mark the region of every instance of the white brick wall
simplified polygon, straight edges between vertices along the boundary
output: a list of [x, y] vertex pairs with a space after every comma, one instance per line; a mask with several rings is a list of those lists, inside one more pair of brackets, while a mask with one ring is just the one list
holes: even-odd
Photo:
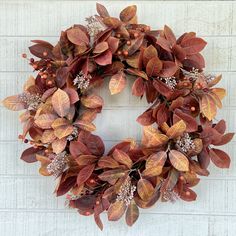
[[[198, 195], [197, 201], [189, 203], [180, 201], [174, 204], [157, 203], [155, 207], [142, 211], [139, 220], [132, 228], [128, 228], [123, 219], [117, 223], [107, 222], [106, 215], [102, 215], [105, 225], [104, 233], [99, 232], [91, 217], [82, 217], [73, 210], [64, 209], [64, 198], [56, 199], [53, 195], [54, 183], [53, 179], [39, 176], [37, 169], [37, 164], [28, 165], [19, 160], [20, 153], [26, 147], [17, 141], [17, 136], [21, 129], [18, 119], [18, 114], [5, 110], [1, 105], [0, 110], [0, 161], [0, 236], [15, 236], [48, 235], [52, 236], [77, 235], [94, 236], [92, 235], [121, 236], [127, 235], [140, 236], [162, 235], [175, 236], [189, 235], [194, 236], [233, 236], [236, 232], [236, 154], [235, 149], [236, 139], [224, 148], [232, 156], [232, 164], [230, 170], [222, 170], [210, 166], [211, 176], [204, 178], [196, 188]], [[170, 26], [178, 36], [185, 31], [195, 31], [209, 42], [204, 52], [207, 64], [207, 70], [223, 74], [222, 86], [228, 90], [228, 95], [224, 102], [224, 108], [218, 113], [218, 118], [224, 118], [228, 120], [228, 129], [235, 132], [236, 115], [236, 2], [230, 1], [174, 1], [112, 1], [102, 2], [110, 11], [112, 15], [118, 14], [121, 9], [130, 4], [137, 4], [139, 21], [150, 25], [154, 28], [159, 28], [166, 24]], [[30, 0], [8, 1], [0, 0], [0, 100], [21, 90], [21, 86], [30, 73], [30, 68], [25, 61], [20, 58], [21, 53], [26, 51], [31, 39], [44, 39], [55, 43], [60, 31], [75, 23], [83, 23], [85, 17], [95, 13], [95, 1], [59, 1]], [[96, 123], [98, 128], [97, 133], [103, 137], [108, 148], [122, 138], [129, 137], [140, 139], [141, 127], [134, 122], [138, 114], [145, 109], [146, 104], [131, 96], [130, 86], [120, 95], [110, 97], [107, 85], [99, 93], [105, 98], [105, 108], [103, 114], [98, 116]]]

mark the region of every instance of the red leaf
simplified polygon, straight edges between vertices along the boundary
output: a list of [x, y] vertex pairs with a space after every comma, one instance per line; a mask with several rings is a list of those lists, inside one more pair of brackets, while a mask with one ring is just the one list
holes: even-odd
[[159, 76], [164, 77], [169, 77], [173, 76], [176, 72], [178, 68], [176, 64], [174, 62], [170, 61], [161, 61], [163, 62], [163, 66], [161, 72], [160, 70]]
[[116, 221], [120, 219], [123, 215], [124, 214], [127, 207], [123, 201], [116, 201], [115, 203], [111, 204], [108, 210], [108, 220], [111, 221]]
[[148, 61], [146, 68], [147, 75], [150, 76], [158, 76], [160, 71], [162, 70], [163, 66], [163, 64], [161, 60], [157, 57], [153, 57], [152, 59]]
[[109, 50], [106, 51], [98, 56], [94, 57], [94, 61], [99, 65], [103, 66], [108, 65], [112, 63], [112, 52]]
[[190, 55], [195, 54], [203, 50], [207, 43], [202, 39], [200, 38], [194, 37], [196, 38], [189, 38], [185, 40], [184, 39], [181, 43], [181, 45], [184, 49], [187, 55]]
[[53, 58], [53, 56], [52, 52], [53, 46], [49, 44], [39, 43], [36, 44], [29, 47], [30, 52], [35, 56], [39, 58]]
[[170, 43], [171, 47], [172, 46], [176, 43], [176, 38], [171, 29], [166, 25], [164, 27], [164, 33], [166, 38]]
[[75, 158], [82, 154], [91, 154], [88, 149], [82, 142], [78, 141], [71, 141], [70, 144], [69, 148], [70, 152], [71, 155]]
[[170, 44], [165, 38], [161, 37], [160, 37], [156, 39], [156, 45], [157, 43], [160, 47], [169, 52], [171, 52], [170, 45]]
[[136, 121], [142, 125], [144, 126], [148, 126], [154, 123], [155, 121], [155, 120], [152, 115], [153, 111], [152, 109], [147, 111], [146, 111], [138, 117]]
[[102, 4], [96, 3], [96, 9], [99, 15], [104, 18], [107, 17], [109, 17], [109, 14], [107, 10]]
[[104, 144], [102, 140], [99, 136], [91, 134], [90, 134], [84, 142], [86, 145], [89, 151], [94, 155], [98, 156], [102, 156], [104, 154], [105, 148]]
[[23, 151], [22, 155], [21, 153], [21, 157], [20, 159], [28, 163], [30, 163], [37, 162], [36, 155], [37, 154], [39, 154], [40, 149], [31, 147], [32, 148], [29, 148]]
[[145, 88], [143, 80], [140, 76], [139, 78], [137, 78], [133, 84], [132, 89], [132, 94], [136, 96], [142, 96], [144, 94], [145, 90]]
[[136, 204], [134, 200], [132, 200], [127, 209], [126, 214], [126, 222], [128, 226], [132, 226], [137, 220], [139, 216], [139, 209]]
[[88, 44], [89, 44], [89, 38], [83, 30], [78, 27], [70, 29], [67, 32], [67, 36], [70, 42], [71, 42], [76, 45], [82, 45], [83, 43]]
[[130, 169], [131, 168], [133, 163], [129, 156], [127, 155], [129, 154], [127, 154], [121, 150], [117, 149], [115, 149], [113, 153], [113, 156], [115, 160], [122, 164], [127, 166]]
[[229, 168], [230, 164], [230, 158], [224, 151], [217, 149], [213, 148], [211, 149], [210, 149], [209, 153], [211, 160], [217, 167], [222, 168]]
[[92, 174], [95, 167], [95, 164], [90, 164], [92, 165], [89, 165], [80, 170], [78, 175], [77, 178], [77, 183], [78, 187], [82, 186], [80, 185], [87, 181]]

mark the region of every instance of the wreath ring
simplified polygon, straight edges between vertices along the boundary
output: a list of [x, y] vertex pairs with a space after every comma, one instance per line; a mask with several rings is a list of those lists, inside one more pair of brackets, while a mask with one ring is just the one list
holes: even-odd
[[[163, 30], [151, 30], [149, 26], [137, 23], [136, 6], [129, 6], [121, 11], [119, 18], [111, 17], [103, 5], [97, 4], [97, 15], [86, 18], [87, 26], [76, 25], [62, 32], [58, 43], [54, 46], [43, 40], [33, 40], [34, 45], [29, 47], [30, 53], [40, 59], [28, 58], [26, 54], [22, 54], [37, 73], [36, 77], [30, 76], [23, 87], [23, 93], [6, 98], [3, 103], [6, 108], [17, 111], [26, 110], [19, 116], [23, 126], [23, 132], [18, 138], [33, 145], [22, 153], [21, 159], [28, 163], [41, 162], [39, 173], [46, 176], [54, 175], [58, 183], [55, 191], [57, 196], [66, 195], [69, 206], [77, 209], [81, 215], [94, 215], [95, 222], [101, 230], [103, 226], [100, 217], [101, 212], [107, 211], [109, 220], [116, 221], [126, 214], [126, 222], [130, 227], [139, 217], [139, 208], [147, 208], [153, 206], [159, 198], [163, 201], [174, 201], [179, 198], [186, 201], [196, 200], [196, 193], [190, 188], [199, 183], [198, 175], [206, 176], [210, 173], [207, 169], [210, 160], [219, 168], [229, 168], [231, 158], [222, 150], [212, 147], [227, 144], [233, 137], [233, 133], [225, 133], [226, 125], [224, 120], [214, 123], [217, 109], [222, 107], [222, 100], [225, 95], [225, 89], [213, 87], [221, 80], [221, 76], [208, 75], [204, 73], [205, 61], [200, 53], [206, 45], [205, 41], [192, 32], [184, 34], [177, 39], [169, 27], [165, 26]], [[132, 140], [124, 140], [117, 144], [106, 154], [103, 142], [99, 136], [92, 134], [96, 127], [92, 122], [102, 110], [103, 98], [93, 93], [93, 88], [100, 86], [105, 79], [110, 78], [109, 87], [111, 94], [120, 93], [125, 87], [128, 73], [134, 80], [131, 93], [138, 97], [144, 97], [151, 106], [136, 119], [143, 127], [143, 132], [141, 145]]]

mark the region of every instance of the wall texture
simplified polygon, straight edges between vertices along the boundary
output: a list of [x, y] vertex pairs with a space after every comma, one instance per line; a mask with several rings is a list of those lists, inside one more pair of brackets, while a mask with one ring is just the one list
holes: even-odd
[[[201, 236], [233, 236], [236, 232], [236, 155], [235, 149], [236, 139], [224, 148], [232, 156], [232, 164], [230, 170], [221, 170], [211, 166], [211, 176], [203, 179], [196, 189], [198, 196], [197, 201], [189, 203], [178, 201], [174, 204], [157, 203], [155, 207], [141, 212], [139, 220], [132, 228], [128, 228], [122, 220], [117, 223], [108, 223], [104, 214], [103, 218], [105, 225], [105, 230], [101, 233], [95, 225], [91, 217], [82, 217], [72, 210], [65, 209], [63, 197], [58, 199], [53, 195], [54, 182], [52, 178], [45, 178], [38, 175], [37, 164], [27, 165], [18, 159], [24, 147], [17, 139], [17, 135], [22, 131], [17, 118], [18, 114], [5, 110], [1, 105], [0, 110], [0, 152], [1, 156], [0, 173], [0, 236], [15, 236], [48, 235], [52, 236], [69, 235], [91, 235], [117, 236], [130, 235], [144, 236], [159, 235], [180, 236], [184, 235]], [[235, 130], [236, 112], [236, 2], [196, 1], [174, 1], [137, 1], [139, 21], [158, 28], [166, 24], [173, 28], [178, 36], [185, 31], [195, 31], [209, 42], [204, 52], [207, 63], [207, 71], [223, 74], [222, 86], [228, 90], [228, 95], [224, 102], [224, 108], [220, 111], [217, 119], [224, 118], [228, 120], [229, 130]], [[95, 1], [29, 1], [25, 0], [17, 1], [6, 1], [0, 0], [0, 98], [19, 92], [24, 81], [31, 72], [25, 60], [20, 59], [21, 53], [26, 51], [31, 39], [44, 39], [55, 43], [61, 29], [65, 29], [75, 23], [83, 23], [85, 17], [95, 14]], [[98, 128], [97, 133], [103, 137], [108, 148], [119, 140], [126, 137], [133, 137], [140, 141], [141, 127], [134, 121], [136, 117], [146, 106], [145, 102], [141, 102], [130, 95], [130, 87], [120, 95], [111, 97], [108, 92], [107, 85], [103, 90], [98, 92], [105, 98], [105, 108], [103, 114], [99, 116], [96, 123]], [[118, 15], [119, 11], [134, 1], [108, 1], [104, 3], [113, 15]]]

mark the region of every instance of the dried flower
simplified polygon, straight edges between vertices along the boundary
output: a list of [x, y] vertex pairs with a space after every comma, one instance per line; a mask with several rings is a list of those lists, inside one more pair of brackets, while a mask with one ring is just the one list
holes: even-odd
[[95, 36], [100, 32], [104, 30], [104, 24], [103, 26], [99, 20], [98, 22], [98, 20], [95, 16], [92, 16], [85, 18], [86, 23], [87, 21], [87, 29], [90, 36], [93, 37]]
[[73, 81], [73, 84], [77, 86], [79, 88], [77, 89], [85, 90], [87, 89], [90, 83], [90, 79], [92, 78], [90, 74], [86, 75], [82, 72], [84, 71], [80, 71], [79, 73]]
[[173, 77], [161, 77], [160, 80], [164, 81], [167, 86], [171, 89], [173, 90], [176, 86], [177, 85], [176, 78], [172, 76]]
[[183, 152], [186, 153], [190, 150], [195, 148], [195, 145], [189, 134], [190, 133], [184, 133], [182, 137], [178, 140], [177, 141], [176, 143], [178, 148]]
[[67, 138], [68, 141], [71, 141], [77, 139], [78, 135], [78, 129], [75, 127], [74, 126], [73, 131]]
[[64, 150], [64, 152], [62, 152], [54, 156], [54, 158], [51, 163], [47, 166], [47, 169], [49, 173], [54, 175], [56, 177], [60, 176], [63, 171], [66, 167], [67, 161], [67, 154]]
[[133, 198], [134, 197], [134, 193], [136, 189], [136, 186], [132, 185], [130, 178], [128, 177], [125, 181], [121, 186], [118, 193], [116, 200], [117, 201], [122, 201], [128, 206]]
[[37, 110], [38, 107], [42, 101], [41, 100], [41, 95], [39, 94], [32, 94], [28, 92], [25, 92], [19, 95], [19, 97], [20, 101], [25, 103], [27, 107], [27, 108], [29, 111], [33, 110]]

